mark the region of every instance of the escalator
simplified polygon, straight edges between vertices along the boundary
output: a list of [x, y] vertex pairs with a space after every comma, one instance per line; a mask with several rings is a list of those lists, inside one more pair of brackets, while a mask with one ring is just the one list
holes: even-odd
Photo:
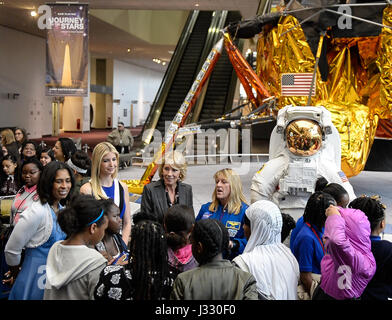
[[[214, 68], [210, 77], [206, 93], [202, 105], [199, 116], [197, 117], [193, 117], [192, 122], [196, 122], [205, 120], [218, 118], [226, 112], [231, 110], [232, 106], [235, 87], [237, 81], [237, 77], [225, 49], [221, 55]], [[228, 12], [227, 18], [225, 23], [225, 27], [232, 22], [239, 21], [241, 20], [241, 15], [237, 12]], [[234, 42], [237, 47], [239, 46], [238, 39], [234, 41]]]
[[[240, 20], [241, 16], [237, 12], [217, 11], [194, 11], [190, 14], [161, 84], [142, 131], [149, 129], [157, 129], [164, 137], [165, 131], [165, 122], [171, 122], [184, 100], [208, 54], [221, 36], [219, 32], [224, 26], [231, 22]], [[224, 51], [204, 88], [204, 94], [200, 95], [192, 113], [188, 118], [188, 123], [198, 121], [199, 118], [217, 114], [221, 115], [226, 108], [231, 108], [234, 93], [235, 81], [233, 69], [225, 51]], [[144, 136], [143, 141], [145, 145], [150, 143], [153, 135], [152, 130]]]

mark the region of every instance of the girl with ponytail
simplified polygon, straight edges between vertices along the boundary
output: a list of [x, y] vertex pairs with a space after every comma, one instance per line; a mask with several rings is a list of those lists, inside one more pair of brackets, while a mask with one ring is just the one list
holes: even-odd
[[101, 271], [107, 264], [105, 257], [93, 248], [103, 237], [108, 224], [108, 220], [105, 211], [101, 202], [90, 195], [78, 195], [73, 200], [70, 206], [58, 213], [58, 223], [67, 236], [65, 240], [56, 242], [49, 251], [47, 262], [46, 271], [47, 277], [44, 295], [44, 300], [89, 300], [93, 299], [93, 292]]

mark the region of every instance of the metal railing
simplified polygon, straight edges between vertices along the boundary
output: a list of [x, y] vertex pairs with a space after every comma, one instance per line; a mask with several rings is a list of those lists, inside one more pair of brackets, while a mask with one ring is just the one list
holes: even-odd
[[[234, 158], [235, 157], [241, 158], [241, 161], [244, 158], [250, 158], [246, 161], [251, 163], [251, 159], [254, 158], [259, 162], [263, 160], [263, 161], [267, 161], [269, 157], [269, 153], [253, 153], [245, 154], [241, 153], [233, 154], [234, 153], [228, 154], [222, 154], [216, 153], [218, 154], [188, 155], [184, 156], [187, 161], [187, 165], [214, 164], [218, 164], [217, 158], [223, 158], [223, 159], [227, 158], [232, 163], [236, 162]], [[149, 165], [152, 161], [154, 157], [143, 157], [137, 156], [131, 158], [132, 165], [144, 167]]]

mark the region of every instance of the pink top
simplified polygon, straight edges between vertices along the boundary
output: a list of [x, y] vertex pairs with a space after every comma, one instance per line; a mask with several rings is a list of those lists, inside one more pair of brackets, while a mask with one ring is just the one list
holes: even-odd
[[332, 215], [327, 218], [325, 225], [324, 240], [327, 253], [321, 261], [321, 287], [325, 293], [338, 300], [357, 298], [361, 296], [365, 288], [373, 276], [376, 270], [376, 263], [373, 255], [371, 251], [370, 228], [370, 224], [365, 214], [360, 210], [349, 208], [339, 208], [340, 215]]
[[11, 207], [11, 211], [10, 222], [14, 226], [18, 221], [21, 213], [25, 210], [31, 205], [33, 201], [37, 201], [38, 199], [37, 189], [37, 185], [35, 185], [30, 188], [26, 186], [22, 187], [18, 192], [15, 197]]

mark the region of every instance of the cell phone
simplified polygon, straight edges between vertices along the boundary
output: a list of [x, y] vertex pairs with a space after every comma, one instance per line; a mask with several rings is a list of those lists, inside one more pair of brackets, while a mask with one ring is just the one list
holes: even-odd
[[112, 265], [116, 264], [119, 261], [124, 262], [128, 259], [129, 255], [128, 252], [124, 251], [123, 251], [112, 263]]

